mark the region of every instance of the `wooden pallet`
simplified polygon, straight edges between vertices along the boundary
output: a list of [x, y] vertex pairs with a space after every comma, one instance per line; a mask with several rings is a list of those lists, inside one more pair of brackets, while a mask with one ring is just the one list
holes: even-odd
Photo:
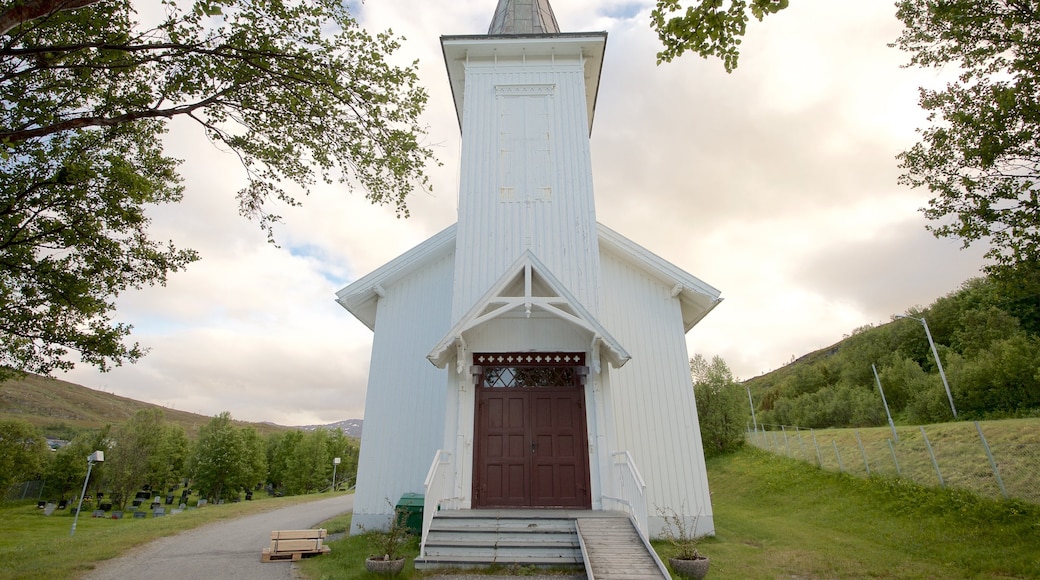
[[327, 536], [327, 529], [312, 529], [308, 530], [283, 530], [271, 532], [271, 546], [263, 549], [261, 553], [261, 562], [284, 561], [284, 560], [299, 561], [304, 555], [325, 554], [332, 550], [327, 546], [323, 545], [323, 541]]

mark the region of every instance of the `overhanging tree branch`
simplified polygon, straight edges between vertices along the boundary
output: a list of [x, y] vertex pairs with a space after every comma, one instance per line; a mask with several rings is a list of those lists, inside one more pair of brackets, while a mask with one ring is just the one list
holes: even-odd
[[101, 0], [33, 0], [17, 3], [0, 13], [0, 35], [5, 35], [15, 28], [28, 22], [66, 10], [72, 10], [97, 4]]

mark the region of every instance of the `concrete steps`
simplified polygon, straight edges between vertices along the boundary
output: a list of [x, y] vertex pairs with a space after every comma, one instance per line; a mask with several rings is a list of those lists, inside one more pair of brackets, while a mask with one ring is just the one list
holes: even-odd
[[459, 511], [443, 510], [434, 517], [426, 542], [425, 556], [415, 559], [415, 569], [488, 567], [492, 565], [581, 568], [584, 562], [573, 516], [564, 510], [469, 510]]

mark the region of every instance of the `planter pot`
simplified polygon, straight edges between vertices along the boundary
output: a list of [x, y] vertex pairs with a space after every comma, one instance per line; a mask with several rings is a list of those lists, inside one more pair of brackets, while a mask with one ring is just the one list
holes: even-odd
[[669, 558], [669, 563], [674, 571], [681, 577], [700, 580], [704, 578], [707, 574], [709, 569], [709, 559], [705, 557], [692, 560]]
[[385, 560], [381, 558], [369, 558], [365, 560], [366, 570], [376, 574], [391, 576], [399, 574], [403, 569], [405, 562], [404, 558], [393, 560]]

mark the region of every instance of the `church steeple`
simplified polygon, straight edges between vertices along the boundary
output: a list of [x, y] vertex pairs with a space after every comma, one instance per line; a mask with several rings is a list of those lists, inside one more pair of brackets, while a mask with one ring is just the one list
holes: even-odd
[[499, 0], [498, 4], [488, 31], [488, 36], [509, 35], [548, 34], [558, 34], [560, 30], [548, 0]]

